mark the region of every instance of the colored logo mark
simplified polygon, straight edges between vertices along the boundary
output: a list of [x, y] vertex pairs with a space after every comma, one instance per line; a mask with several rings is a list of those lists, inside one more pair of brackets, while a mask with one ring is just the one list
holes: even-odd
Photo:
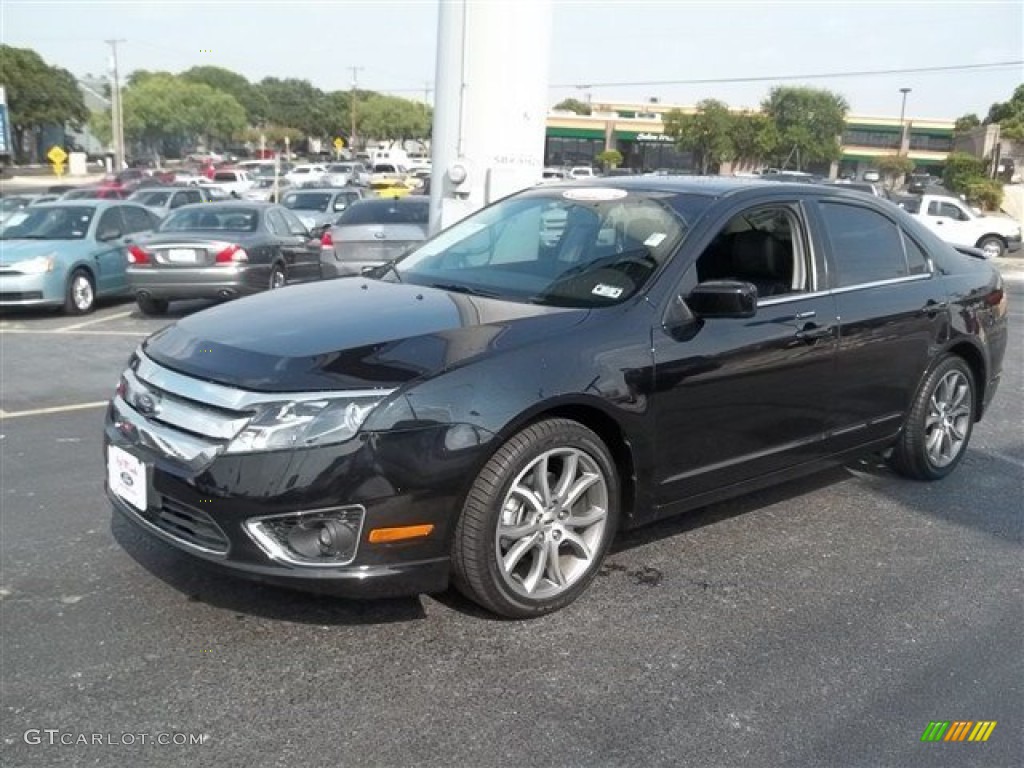
[[920, 740], [924, 742], [933, 742], [944, 741], [961, 742], [965, 741], [976, 742], [984, 742], [988, 740], [997, 724], [997, 721], [930, 721], [923, 733]]

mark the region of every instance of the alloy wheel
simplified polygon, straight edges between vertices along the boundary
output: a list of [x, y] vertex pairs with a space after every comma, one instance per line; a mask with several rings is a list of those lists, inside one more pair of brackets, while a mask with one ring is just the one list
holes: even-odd
[[942, 378], [937, 385], [930, 399], [925, 425], [925, 445], [929, 461], [938, 468], [947, 466], [957, 458], [964, 447], [969, 430], [972, 409], [970, 400], [971, 394], [971, 385], [960, 370], [950, 370]]

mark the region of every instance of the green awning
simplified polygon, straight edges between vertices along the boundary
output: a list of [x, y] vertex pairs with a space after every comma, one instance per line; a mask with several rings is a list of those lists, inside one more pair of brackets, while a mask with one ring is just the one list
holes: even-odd
[[585, 138], [604, 140], [604, 131], [600, 129], [570, 128], [566, 127], [548, 127], [546, 130], [546, 137], [569, 138]]

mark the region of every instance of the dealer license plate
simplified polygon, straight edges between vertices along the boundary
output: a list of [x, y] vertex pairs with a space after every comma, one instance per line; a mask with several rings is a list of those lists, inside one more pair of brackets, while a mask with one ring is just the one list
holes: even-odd
[[115, 446], [108, 446], [108, 485], [112, 492], [137, 509], [144, 511], [147, 507], [147, 482], [146, 469], [144, 463], [129, 453]]

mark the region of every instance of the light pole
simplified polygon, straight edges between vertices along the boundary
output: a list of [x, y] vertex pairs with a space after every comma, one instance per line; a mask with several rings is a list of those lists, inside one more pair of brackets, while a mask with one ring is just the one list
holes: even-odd
[[124, 137], [122, 104], [117, 52], [117, 44], [127, 42], [122, 39], [104, 41], [112, 47], [112, 59], [111, 72], [113, 81], [111, 102], [112, 112], [112, 134], [115, 156], [115, 165], [114, 172], [118, 173], [125, 168], [126, 151]]
[[900, 132], [899, 145], [897, 155], [902, 155], [905, 137], [905, 126], [904, 122], [905, 118], [905, 110], [907, 95], [912, 89], [908, 87], [903, 87], [899, 89], [902, 95], [900, 119]]

